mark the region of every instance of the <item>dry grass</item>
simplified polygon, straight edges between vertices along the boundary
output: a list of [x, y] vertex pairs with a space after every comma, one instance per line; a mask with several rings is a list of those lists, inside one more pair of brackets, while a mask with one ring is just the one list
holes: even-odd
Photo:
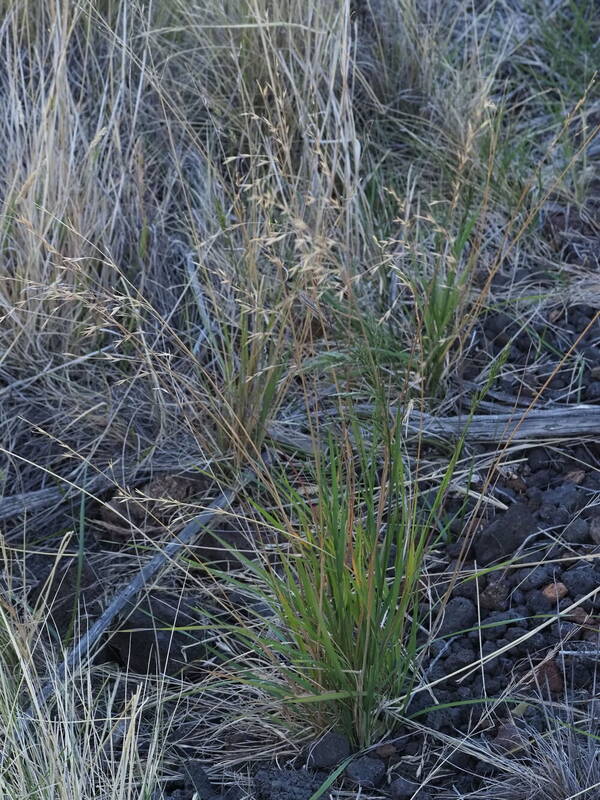
[[[42, 611], [31, 617], [25, 590], [10, 579], [23, 552], [46, 547], [55, 551], [62, 531], [79, 527], [79, 551], [109, 488], [126, 496], [152, 475], [202, 474], [207, 481], [231, 482], [242, 466], [259, 467], [266, 507], [285, 518], [290, 508], [264, 468], [265, 448], [303, 483], [306, 454], [291, 459], [300, 434], [318, 450], [341, 412], [356, 400], [409, 402], [452, 413], [464, 406], [462, 368], [475, 350], [478, 320], [489, 309], [507, 309], [523, 330], [549, 305], [567, 297], [598, 301], [598, 282], [583, 260], [568, 262], [542, 230], [548, 203], [571, 204], [585, 220], [594, 193], [598, 95], [593, 73], [599, 49], [589, 3], [505, 0], [479, 4], [409, 0], [158, 0], [151, 5], [137, 0], [18, 0], [0, 2], [0, 49], [5, 67], [0, 78], [0, 243], [0, 495], [25, 494], [30, 513], [5, 522], [5, 551], [0, 718], [7, 730], [0, 795], [12, 797], [76, 797], [151, 797], [161, 769], [176, 770], [165, 741], [175, 710], [188, 725], [202, 720], [213, 738], [195, 744], [196, 752], [219, 763], [228, 776], [249, 756], [294, 755], [312, 733], [259, 687], [208, 673], [199, 683], [150, 678], [117, 704], [119, 679], [87, 664], [57, 696], [53, 712], [37, 709], [34, 735], [25, 742], [15, 711], [51, 668], [61, 648], [49, 646]], [[97, 550], [119, 584], [149, 551], [161, 545], [207, 498], [171, 502], [168, 515], [152, 520], [162, 536], [152, 539], [137, 520], [138, 551]], [[446, 489], [444, 466], [456, 451], [438, 452], [410, 443], [408, 497], [419, 483]], [[175, 567], [171, 584], [209, 597], [217, 590], [188, 560]], [[71, 486], [74, 509], [40, 503], [36, 491]], [[474, 391], [510, 368], [498, 354], [473, 375]], [[127, 723], [122, 741], [106, 758], [105, 744], [119, 721]], [[245, 505], [234, 512], [251, 532], [261, 525], [254, 511]], [[249, 738], [244, 747], [230, 737], [241, 719]], [[264, 653], [245, 654], [246, 663], [267, 671]], [[467, 486], [470, 466], [461, 464], [458, 482]], [[274, 441], [271, 422], [284, 423], [283, 436]], [[87, 507], [80, 527], [78, 501], [85, 494]], [[588, 253], [583, 232], [576, 245]]]

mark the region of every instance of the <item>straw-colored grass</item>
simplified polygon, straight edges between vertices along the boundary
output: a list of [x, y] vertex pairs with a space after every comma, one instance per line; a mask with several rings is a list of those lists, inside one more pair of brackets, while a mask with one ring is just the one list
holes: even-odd
[[[187, 694], [186, 720], [203, 719], [212, 739], [195, 746], [226, 772], [251, 757], [291, 754], [335, 720], [363, 745], [386, 729], [380, 706], [400, 708], [419, 664], [415, 639], [428, 543], [447, 529], [439, 517], [458, 454], [457, 446], [403, 440], [401, 423], [369, 454], [355, 430], [344, 445], [338, 413], [365, 399], [384, 411], [390, 403], [462, 412], [495, 375], [510, 372], [509, 350], [483, 364], [477, 349], [478, 320], [490, 309], [504, 309], [525, 329], [546, 303], [599, 295], [585, 263], [565, 263], [541, 229], [547, 202], [570, 204], [585, 214], [595, 175], [598, 39], [594, 0], [472, 3], [396, 0], [0, 0], [0, 247], [0, 496], [26, 495], [27, 514], [3, 522], [4, 575], [0, 590], [1, 631], [0, 726], [6, 734], [0, 771], [0, 797], [151, 797], [162, 771], [175, 771], [168, 737], [178, 690]], [[249, 562], [230, 580], [265, 582], [277, 618], [244, 642], [246, 665], [292, 687], [286, 697], [253, 680], [237, 686], [241, 640], [225, 637], [232, 661], [209, 662], [206, 683], [141, 682], [131, 697], [118, 698], [116, 675], [84, 662], [24, 732], [16, 710], [31, 701], [67, 643], [50, 634], [43, 605], [33, 609], [21, 576], [31, 550], [59, 551], [62, 533], [77, 529], [81, 560], [94, 540], [119, 585], [207, 499], [201, 491], [188, 502], [169, 500], [169, 514], [151, 518], [161, 536], [146, 535], [142, 526], [118, 548], [106, 547], [97, 520], [109, 486], [126, 496], [151, 475], [184, 473], [229, 484], [249, 465], [259, 472], [256, 494], [230, 513], [251, 532], [267, 523], [283, 535], [302, 532], [282, 554], [282, 574]], [[173, 567], [170, 588], [216, 595], [224, 588], [190, 558]], [[37, 490], [68, 487], [74, 503], [42, 507]], [[239, 715], [254, 738], [236, 751], [228, 735]], [[421, 520], [420, 484], [437, 493], [431, 517]], [[304, 716], [289, 712], [301, 689], [318, 700]], [[302, 497], [300, 476], [315, 476], [316, 502]], [[122, 721], [125, 734], [106, 755], [111, 730]], [[475, 352], [478, 366], [465, 389], [463, 369]], [[316, 676], [297, 666], [314, 657]], [[336, 648], [329, 650], [325, 630], [335, 631]], [[385, 516], [395, 547], [381, 534]], [[341, 702], [322, 705], [322, 691]]]

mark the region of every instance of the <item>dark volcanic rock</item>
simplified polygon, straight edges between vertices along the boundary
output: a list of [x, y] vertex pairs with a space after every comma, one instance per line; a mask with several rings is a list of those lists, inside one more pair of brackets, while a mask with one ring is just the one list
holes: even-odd
[[577, 516], [565, 529], [563, 535], [565, 541], [575, 544], [586, 544], [590, 539], [590, 525], [587, 520]]
[[480, 604], [483, 609], [488, 610], [506, 610], [510, 587], [507, 580], [500, 578], [491, 580], [484, 591], [480, 594]]
[[539, 588], [553, 580], [555, 567], [550, 564], [541, 564], [530, 570], [519, 570], [514, 573], [514, 580], [517, 586], [522, 590], [526, 592], [530, 590]]
[[571, 596], [576, 599], [589, 593], [599, 585], [599, 580], [591, 564], [586, 563], [574, 566], [562, 574], [562, 581], [568, 589]]
[[439, 635], [442, 636], [464, 630], [474, 625], [477, 620], [477, 611], [473, 602], [467, 598], [463, 597], [454, 597], [448, 601], [444, 611], [444, 618]]
[[216, 800], [221, 797], [220, 793], [213, 787], [207, 774], [199, 761], [191, 760], [184, 763], [185, 781], [185, 789], [189, 794], [190, 798], [195, 793], [203, 800]]
[[594, 401], [600, 399], [600, 381], [594, 381], [587, 385], [585, 392], [585, 399], [588, 401]]
[[207, 655], [200, 630], [181, 630], [186, 626], [197, 626], [202, 622], [198, 612], [192, 607], [183, 603], [177, 596], [163, 593], [145, 596], [136, 607], [132, 601], [120, 621], [119, 628], [110, 639], [110, 647], [117, 653], [121, 663], [133, 671], [143, 673], [161, 671], [174, 676], [189, 662]]
[[392, 800], [425, 800], [425, 793], [420, 789], [418, 784], [403, 777], [398, 777], [389, 785], [389, 792]]
[[556, 611], [556, 602], [551, 601], [540, 589], [530, 590], [527, 596], [527, 604], [531, 613], [535, 615], [542, 614], [546, 614], [553, 610]]
[[529, 467], [533, 471], [537, 471], [546, 468], [550, 466], [551, 460], [549, 454], [544, 448], [538, 447], [534, 447], [529, 451], [527, 459]]
[[537, 525], [536, 521], [527, 505], [523, 503], [519, 503], [512, 506], [503, 514], [496, 517], [478, 536], [474, 546], [475, 553], [478, 563], [484, 565], [513, 555], [529, 536], [537, 531]]
[[456, 597], [465, 597], [472, 601], [477, 601], [478, 580], [475, 578], [462, 581], [463, 582], [457, 584], [453, 590], [452, 595]]
[[376, 788], [382, 783], [386, 770], [384, 762], [379, 759], [373, 758], [369, 756], [363, 756], [352, 761], [348, 766], [345, 771], [346, 776], [353, 782], [358, 785], [367, 788]]
[[463, 639], [458, 643], [463, 645], [456, 650], [451, 652], [445, 661], [446, 672], [451, 673], [468, 665], [475, 661], [475, 653], [468, 639]]
[[520, 618], [520, 615], [514, 608], [504, 612], [494, 612], [490, 614], [485, 618], [481, 620], [481, 634], [482, 638], [493, 643], [498, 639], [505, 635], [508, 628], [506, 623]]
[[308, 757], [307, 764], [309, 768], [326, 769], [334, 766], [349, 756], [351, 751], [348, 738], [344, 735], [335, 731], [331, 731], [326, 734], [311, 747]]
[[308, 800], [317, 790], [321, 786], [322, 781], [310, 773], [298, 770], [280, 769], [269, 767], [258, 771], [254, 779], [256, 794], [259, 800]]

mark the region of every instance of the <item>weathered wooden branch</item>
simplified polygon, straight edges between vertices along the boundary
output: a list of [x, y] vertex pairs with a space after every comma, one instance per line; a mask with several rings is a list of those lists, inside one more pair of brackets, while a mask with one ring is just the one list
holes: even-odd
[[80, 487], [70, 483], [69, 479], [65, 479], [65, 486], [52, 486], [41, 489], [0, 498], [0, 521], [10, 519], [24, 513], [31, 514], [58, 504], [78, 495], [82, 491], [87, 494], [96, 494], [105, 491], [115, 484], [114, 479], [102, 474], [89, 479]]
[[[413, 410], [403, 419], [407, 433], [428, 437], [457, 439], [464, 434], [468, 441], [483, 443], [505, 443], [509, 441], [521, 441], [561, 438], [566, 439], [600, 435], [600, 406], [584, 405], [574, 405], [544, 409], [520, 409], [510, 413], [468, 416], [468, 415], [440, 417]], [[0, 521], [9, 519], [23, 513], [32, 513], [57, 504], [70, 498], [82, 491], [90, 496], [99, 493], [115, 485], [114, 479], [101, 473], [79, 487], [65, 480], [65, 487], [51, 487], [31, 492], [0, 498]], [[269, 438], [285, 447], [311, 455], [315, 455], [315, 444], [312, 438], [278, 422], [273, 422], [266, 427]], [[375, 408], [372, 404], [359, 404], [354, 407], [354, 412], [362, 416], [374, 414]], [[399, 409], [390, 405], [390, 414], [395, 416]]]
[[[171, 465], [154, 466], [141, 469], [139, 465], [126, 468], [121, 464], [115, 465], [109, 471], [101, 472], [77, 482], [81, 469], [65, 477], [53, 476], [58, 484], [41, 489], [0, 498], [0, 521], [11, 519], [25, 513], [32, 514], [56, 506], [75, 497], [79, 497], [81, 493], [93, 498], [100, 494], [123, 484], [130, 488], [143, 483], [152, 476], [163, 473], [172, 473], [186, 466], [175, 463]], [[197, 466], [197, 462], [190, 460], [189, 466]], [[114, 476], [118, 474], [122, 475], [121, 482]]]
[[[544, 409], [517, 409], [508, 413], [479, 415], [437, 416], [413, 410], [407, 414], [399, 413], [408, 434], [423, 436], [427, 438], [456, 439], [463, 435], [470, 442], [503, 444], [507, 442], [561, 438], [577, 438], [585, 436], [600, 436], [600, 406], [584, 405], [571, 405]], [[273, 423], [268, 429], [269, 438], [308, 454], [314, 453], [315, 446], [311, 438], [305, 434], [291, 434], [280, 424]], [[368, 417], [375, 413], [375, 405], [365, 403], [356, 405], [350, 410], [359, 416]], [[399, 412], [397, 407], [389, 406], [390, 416], [396, 417]]]
[[600, 436], [600, 406], [584, 405], [576, 405], [559, 408], [537, 409], [530, 410], [520, 409], [511, 413], [467, 416], [438, 417], [414, 411], [410, 413], [406, 423], [407, 427], [411, 432], [431, 436], [457, 438], [464, 434], [468, 441], [487, 443], [504, 443], [510, 441], [519, 441], [562, 438], [577, 438], [585, 436]]

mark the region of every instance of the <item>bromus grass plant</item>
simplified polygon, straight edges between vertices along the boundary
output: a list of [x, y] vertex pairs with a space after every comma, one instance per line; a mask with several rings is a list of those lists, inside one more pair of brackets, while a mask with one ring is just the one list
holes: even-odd
[[422, 504], [406, 452], [401, 417], [391, 422], [381, 412], [365, 427], [354, 421], [345, 426], [341, 445], [329, 438], [327, 454], [320, 457], [300, 485], [284, 474], [272, 473], [278, 499], [273, 508], [255, 504], [260, 517], [279, 538], [275, 557], [250, 560], [237, 554], [246, 567], [249, 584], [217, 570], [209, 570], [219, 582], [234, 583], [261, 601], [263, 612], [257, 612], [255, 621], [231, 627], [231, 634], [264, 661], [264, 670], [243, 671], [243, 682], [250, 681], [279, 699], [284, 719], [301, 721], [320, 731], [338, 725], [361, 747], [371, 743], [388, 731], [391, 724], [382, 709], [393, 702], [397, 711], [408, 702], [419, 665], [421, 637], [419, 602], [424, 587], [422, 569], [427, 546], [438, 537], [435, 520], [453, 470], [458, 450], [429, 505]]

